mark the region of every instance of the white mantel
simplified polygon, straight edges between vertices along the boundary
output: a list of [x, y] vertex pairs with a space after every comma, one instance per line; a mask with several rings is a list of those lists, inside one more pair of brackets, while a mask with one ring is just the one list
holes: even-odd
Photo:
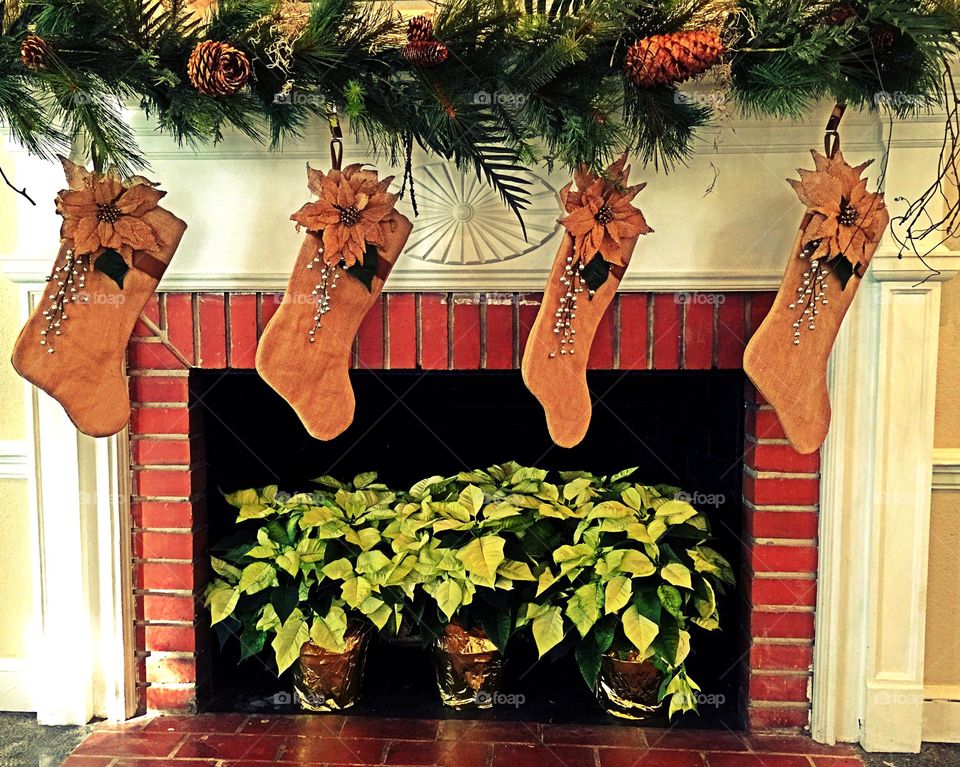
[[[923, 645], [940, 283], [960, 270], [960, 258], [941, 252], [928, 259], [942, 275], [917, 285], [926, 274], [914, 261], [899, 261], [889, 236], [874, 259], [831, 361], [834, 424], [823, 454], [818, 596], [812, 734], [823, 742], [858, 741], [873, 750], [917, 750], [921, 736]], [[121, 718], [129, 709], [123, 638], [126, 580], [125, 435], [98, 441], [77, 435], [55, 403], [31, 389], [28, 419], [34, 456], [32, 482], [38, 548], [36, 571], [45, 642], [62, 656], [63, 634], [70, 634], [74, 650], [64, 662], [57, 685], [39, 685], [41, 722], [80, 722], [95, 714]], [[752, 290], [777, 288], [803, 208], [783, 179], [810, 165], [809, 148], [821, 146], [828, 105], [806, 124], [739, 120], [703, 134], [704, 141], [688, 166], [665, 176], [637, 168], [635, 177], [651, 183], [636, 199], [656, 232], [643, 239], [623, 284], [625, 290]], [[319, 130], [278, 156], [235, 135], [199, 153], [178, 149], [143, 125], [137, 135], [154, 168], [150, 174], [169, 192], [165, 205], [188, 221], [190, 227], [161, 287], [172, 290], [282, 290], [301, 239], [288, 216], [308, 199], [303, 164], [327, 165], [327, 136]], [[450, 265], [407, 256], [400, 261], [387, 286], [394, 290], [541, 290], [556, 247], [556, 233], [485, 254], [491, 261], [480, 265]], [[6, 168], [40, 203], [18, 206], [16, 249], [2, 255], [4, 272], [23, 285], [24, 307], [48, 270], [60, 227], [51, 200], [63, 184], [59, 169], [14, 153]], [[892, 215], [900, 212], [894, 196], [916, 197], [934, 174], [942, 136], [942, 118], [936, 115], [897, 125], [886, 181]], [[885, 126], [873, 116], [848, 113], [842, 131], [844, 152], [852, 162], [883, 155]], [[527, 219], [532, 227], [552, 228], [560, 207], [555, 193], [568, 179], [561, 171], [540, 177], [539, 212]], [[443, 171], [438, 161], [417, 157], [415, 175], [424, 200]], [[487, 211], [486, 226], [516, 228], [507, 217]], [[348, 140], [345, 163], [370, 159]]]
[[[822, 148], [823, 127], [830, 110], [825, 104], [820, 115], [803, 123], [768, 120], [732, 120], [720, 127], [701, 131], [696, 152], [686, 167], [680, 166], [667, 175], [635, 166], [632, 180], [649, 182], [636, 200], [655, 232], [643, 238], [622, 285], [626, 290], [742, 290], [775, 288], [779, 283], [786, 254], [803, 211], [785, 178], [796, 177], [796, 167], [811, 167], [810, 148]], [[230, 134], [222, 143], [197, 150], [179, 148], [149, 126], [135, 121], [137, 138], [152, 165], [147, 174], [169, 192], [163, 204], [188, 221], [189, 227], [162, 285], [168, 289], [284, 289], [301, 240], [289, 216], [309, 199], [304, 168], [308, 162], [321, 170], [329, 166], [327, 128], [314, 124], [303, 141], [273, 155], [242, 135]], [[561, 169], [551, 174], [542, 169], [532, 176], [533, 209], [526, 217], [530, 237], [524, 244], [514, 215], [498, 204], [476, 211], [467, 229], [505, 233], [506, 246], [480, 249], [487, 262], [479, 266], [440, 263], [408, 255], [400, 260], [387, 285], [387, 290], [541, 290], [557, 246], [560, 205], [556, 192], [570, 179]], [[32, 236], [13, 253], [4, 253], [3, 270], [18, 281], [36, 281], [48, 272], [48, 254], [55, 250], [59, 225], [51, 200], [64, 183], [60, 168], [15, 154], [14, 177], [27, 185], [39, 206], [20, 205], [19, 225]], [[890, 195], [916, 196], [929, 180], [917, 167], [932, 167], [943, 136], [942, 117], [933, 115], [896, 126], [888, 179]], [[842, 128], [843, 150], [852, 162], [883, 155], [886, 126], [872, 115], [848, 113]], [[415, 176], [425, 209], [432, 190], [447, 185], [446, 175], [459, 187], [459, 174], [443, 161], [416, 154]], [[450, 210], [424, 210], [418, 227], [407, 199], [399, 204], [415, 224], [412, 247], [418, 232], [450, 220]], [[370, 162], [372, 158], [347, 135], [344, 162]], [[401, 169], [378, 164], [381, 176], [395, 174], [399, 183]], [[412, 248], [421, 254], [432, 249], [424, 245]], [[875, 181], [879, 165], [867, 172]]]

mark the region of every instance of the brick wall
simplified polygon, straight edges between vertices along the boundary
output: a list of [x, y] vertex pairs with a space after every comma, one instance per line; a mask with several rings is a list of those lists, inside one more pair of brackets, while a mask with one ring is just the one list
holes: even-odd
[[[131, 437], [138, 669], [142, 708], [169, 712], [194, 710], [207, 693], [209, 677], [206, 654], [210, 638], [201, 596], [207, 579], [204, 445], [195, 413], [190, 407], [187, 378], [190, 369], [252, 369], [257, 340], [282, 299], [278, 293], [163, 293], [151, 299], [137, 326], [128, 353], [132, 403]], [[817, 557], [818, 456], [799, 456], [788, 445], [775, 415], [748, 383], [745, 422], [743, 569], [739, 588], [745, 602], [744, 659], [745, 720], [754, 731], [797, 730], [808, 725]], [[353, 365], [369, 369], [516, 369], [539, 306], [540, 294], [488, 294], [392, 293], [383, 295], [364, 320], [354, 345]], [[772, 293], [689, 295], [682, 303], [672, 294], [620, 293], [601, 323], [588, 361], [591, 369], [658, 370], [740, 369], [745, 341], [770, 309]]]

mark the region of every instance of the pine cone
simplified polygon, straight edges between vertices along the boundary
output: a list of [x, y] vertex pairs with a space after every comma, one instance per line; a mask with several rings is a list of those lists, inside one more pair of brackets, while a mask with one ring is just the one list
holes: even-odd
[[210, 40], [200, 42], [191, 54], [188, 63], [188, 76], [195, 88], [203, 94], [215, 97], [228, 96], [237, 93], [249, 80], [251, 73], [251, 65], [245, 53], [227, 44]]
[[433, 39], [433, 24], [430, 19], [422, 15], [418, 15], [410, 20], [408, 24], [407, 35], [409, 43], [425, 42]]
[[28, 68], [35, 71], [43, 70], [48, 68], [52, 62], [54, 54], [53, 46], [41, 37], [34, 35], [27, 35], [23, 41], [20, 48], [20, 58], [23, 65]]
[[437, 40], [426, 40], [428, 41], [412, 42], [404, 47], [403, 55], [406, 60], [417, 67], [426, 68], [432, 67], [442, 63], [448, 58], [449, 52], [447, 46]]
[[637, 41], [628, 49], [624, 65], [625, 73], [629, 80], [639, 87], [647, 88], [662, 85], [682, 82], [691, 77], [702, 73], [718, 62], [725, 50], [718, 31], [706, 30], [652, 36]]
[[884, 24], [870, 29], [869, 34], [870, 41], [876, 50], [884, 50], [893, 47], [896, 41], [896, 31], [893, 27]]
[[856, 16], [856, 11], [850, 4], [842, 3], [832, 8], [823, 20], [825, 24], [831, 26], [838, 26], [844, 24], [847, 20]]

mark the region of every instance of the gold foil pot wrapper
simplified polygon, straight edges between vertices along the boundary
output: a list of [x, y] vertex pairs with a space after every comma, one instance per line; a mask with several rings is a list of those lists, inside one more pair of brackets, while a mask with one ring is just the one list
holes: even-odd
[[437, 681], [442, 703], [455, 708], [473, 708], [484, 709], [493, 707], [495, 694], [499, 691], [502, 677], [503, 655], [481, 629], [468, 630], [457, 624], [449, 624], [438, 639], [434, 652]]
[[353, 706], [359, 699], [364, 667], [371, 633], [368, 626], [359, 624], [349, 627], [345, 637], [346, 647], [342, 653], [332, 653], [308, 642], [302, 646], [298, 663], [294, 667], [293, 680], [295, 697], [300, 707], [306, 710], [320, 712], [338, 711]]
[[597, 699], [607, 713], [623, 718], [639, 720], [648, 718], [660, 708], [661, 704], [658, 700], [658, 693], [664, 675], [649, 661], [621, 660], [611, 655], [602, 655], [597, 690]]

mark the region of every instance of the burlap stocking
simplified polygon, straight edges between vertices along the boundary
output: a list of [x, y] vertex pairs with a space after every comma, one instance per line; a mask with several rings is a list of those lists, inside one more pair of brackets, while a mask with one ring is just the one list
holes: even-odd
[[[555, 333], [557, 313], [567, 286], [560, 283], [574, 249], [573, 237], [566, 237], [562, 243], [550, 274], [542, 305], [530, 333], [522, 362], [522, 373], [525, 384], [543, 406], [551, 439], [559, 446], [572, 447], [582, 441], [588, 430], [592, 413], [591, 399], [586, 380], [587, 363], [595, 334], [601, 319], [615, 296], [622, 274], [616, 277], [613, 272], [591, 298], [581, 295], [577, 302], [576, 315], [572, 322], [574, 344], [561, 344], [561, 334]], [[623, 243], [624, 260], [628, 263], [637, 240], [637, 236]]]
[[541, 306], [527, 342], [522, 362], [522, 379], [544, 408], [550, 437], [560, 446], [573, 447], [583, 439], [589, 427], [592, 411], [590, 395], [586, 382], [586, 371], [589, 354], [600, 320], [613, 299], [640, 235], [652, 231], [631, 201], [644, 184], [625, 187], [629, 171], [624, 157], [608, 168], [605, 177], [594, 176], [583, 169], [576, 175], [577, 192], [565, 187], [561, 194], [568, 215], [561, 222], [567, 231], [552, 267]]
[[800, 453], [815, 452], [823, 442], [829, 428], [831, 413], [827, 384], [827, 363], [842, 322], [889, 221], [882, 195], [870, 194], [860, 176], [869, 163], [851, 169], [839, 152], [832, 158], [813, 152], [817, 171], [801, 171], [801, 181], [791, 182], [809, 209], [802, 222], [787, 264], [783, 281], [772, 308], [745, 350], [744, 370], [765, 399], [772, 405], [791, 444]]
[[124, 365], [125, 352], [134, 324], [174, 255], [187, 224], [155, 204], [164, 195], [140, 177], [123, 183], [112, 177], [89, 173], [82, 168], [64, 160], [69, 188], [58, 196], [58, 210], [64, 217], [63, 236], [52, 274], [40, 302], [19, 335], [13, 351], [12, 364], [20, 375], [59, 401], [78, 430], [95, 437], [111, 435], [121, 430], [129, 420], [130, 408]]
[[[380, 243], [377, 247], [377, 266], [369, 287], [338, 264], [327, 265], [322, 254], [338, 243], [312, 230], [305, 238], [280, 308], [268, 324], [260, 341], [256, 357], [256, 368], [264, 380], [291, 404], [311, 436], [328, 441], [344, 431], [354, 419], [355, 399], [349, 377], [353, 340], [365, 315], [376, 301], [391, 270], [406, 243], [413, 226], [407, 218], [393, 210], [381, 219]], [[326, 265], [328, 297], [327, 310], [318, 317], [318, 309], [324, 305], [323, 274]], [[344, 177], [352, 168], [343, 170]], [[323, 180], [310, 187], [322, 185]]]

